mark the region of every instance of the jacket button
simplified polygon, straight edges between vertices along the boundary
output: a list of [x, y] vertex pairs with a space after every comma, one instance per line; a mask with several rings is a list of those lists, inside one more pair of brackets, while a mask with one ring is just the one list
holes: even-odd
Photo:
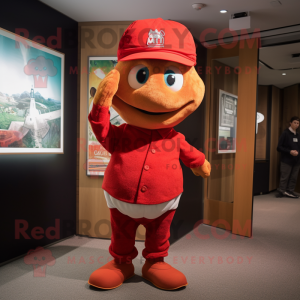
[[147, 189], [146, 185], [145, 187], [144, 185], [141, 189], [142, 192], [145, 192]]
[[145, 165], [144, 168], [145, 170], [149, 170], [149, 166], [147, 165]]
[[154, 154], [157, 152], [155, 151], [157, 150], [153, 149], [150, 151]]

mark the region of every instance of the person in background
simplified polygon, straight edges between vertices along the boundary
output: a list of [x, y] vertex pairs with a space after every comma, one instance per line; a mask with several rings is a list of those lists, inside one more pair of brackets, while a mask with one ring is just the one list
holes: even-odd
[[290, 127], [283, 131], [278, 143], [277, 151], [281, 152], [281, 160], [280, 171], [281, 173], [280, 180], [277, 197], [281, 197], [285, 196], [293, 198], [299, 198], [299, 196], [294, 193], [295, 188], [300, 167], [300, 135], [297, 131], [299, 124], [299, 117], [291, 117], [290, 123]]

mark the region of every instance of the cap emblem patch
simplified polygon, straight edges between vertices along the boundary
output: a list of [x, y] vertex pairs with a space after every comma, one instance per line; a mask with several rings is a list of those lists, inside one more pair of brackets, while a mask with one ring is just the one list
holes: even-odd
[[147, 43], [148, 47], [164, 47], [164, 38], [165, 34], [163, 30], [158, 31], [156, 28], [154, 31], [150, 29], [149, 34], [148, 32], [148, 36]]

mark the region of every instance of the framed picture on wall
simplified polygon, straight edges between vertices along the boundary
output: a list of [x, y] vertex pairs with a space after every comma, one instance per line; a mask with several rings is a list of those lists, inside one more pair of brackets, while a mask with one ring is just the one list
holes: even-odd
[[63, 153], [63, 121], [64, 112], [64, 54], [0, 28], [0, 154], [25, 153]]
[[[114, 68], [117, 63], [117, 57], [89, 57], [88, 60], [88, 98], [87, 96], [88, 102], [88, 115], [93, 107], [93, 100], [97, 90], [99, 84], [110, 71]], [[90, 125], [89, 121], [87, 120], [88, 124], [87, 125], [88, 130], [87, 135], [87, 150], [87, 176], [103, 176], [106, 168], [110, 160], [110, 153], [99, 143], [94, 134]], [[112, 107], [110, 109], [110, 121], [112, 125], [120, 126], [119, 125], [126, 123]]]
[[237, 117], [237, 101], [238, 97], [237, 96], [222, 90], [219, 90], [219, 116], [218, 120], [219, 120], [217, 129], [218, 143], [218, 154], [231, 153], [236, 153], [236, 139]]

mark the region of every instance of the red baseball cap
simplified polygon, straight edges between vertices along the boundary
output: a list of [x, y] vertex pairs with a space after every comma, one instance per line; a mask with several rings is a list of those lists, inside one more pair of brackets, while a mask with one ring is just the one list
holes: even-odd
[[139, 59], [159, 59], [177, 62], [188, 66], [192, 66], [196, 65], [196, 50], [193, 37], [188, 29], [183, 25], [177, 22], [158, 18], [156, 19], [147, 19], [134, 21], [126, 30], [122, 36], [119, 45], [117, 54], [118, 58], [118, 61], [125, 61]]

